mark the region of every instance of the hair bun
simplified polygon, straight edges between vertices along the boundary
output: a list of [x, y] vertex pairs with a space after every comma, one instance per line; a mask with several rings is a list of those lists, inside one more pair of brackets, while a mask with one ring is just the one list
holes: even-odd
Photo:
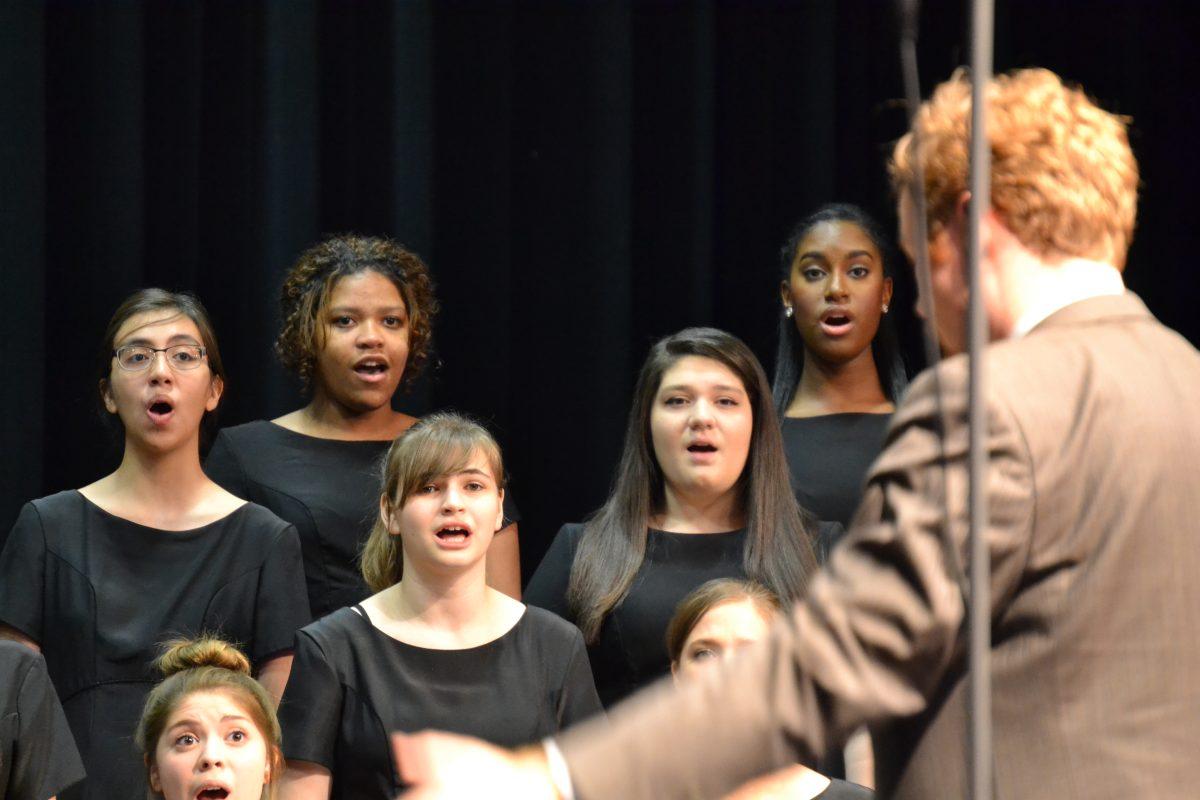
[[249, 675], [251, 671], [249, 659], [236, 646], [216, 637], [203, 637], [194, 639], [178, 639], [165, 643], [163, 652], [154, 663], [164, 678], [185, 670], [201, 667], [215, 667]]

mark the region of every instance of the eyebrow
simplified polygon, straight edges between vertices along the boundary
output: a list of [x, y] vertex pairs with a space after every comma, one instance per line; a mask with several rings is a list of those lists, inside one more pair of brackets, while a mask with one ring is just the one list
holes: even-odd
[[[810, 251], [804, 253], [799, 256], [798, 260], [802, 261], [810, 258], [822, 260], [826, 260], [825, 254], [819, 251]], [[846, 258], [858, 258], [865, 257], [874, 260], [873, 254], [865, 250], [856, 250], [848, 252]]]
[[[199, 342], [189, 334], [178, 333], [167, 339], [168, 345], [182, 343], [191, 344], [199, 346]], [[144, 337], [137, 337], [125, 340], [117, 347], [131, 345], [152, 347], [154, 343], [150, 340]]]
[[[333, 306], [328, 309], [330, 313], [358, 313], [364, 310], [356, 306]], [[381, 308], [377, 308], [372, 310], [382, 313], [406, 313], [406, 309], [401, 305], [394, 305]]]
[[[167, 730], [172, 730], [179, 727], [192, 727], [199, 726], [200, 722], [196, 719], [189, 717], [178, 721], [167, 728]], [[250, 723], [252, 722], [248, 717], [238, 714], [229, 714], [223, 716], [220, 721], [223, 723], [232, 720]]]
[[476, 468], [467, 468], [454, 473], [457, 475], [479, 475], [490, 479], [492, 477], [489, 472]]
[[[674, 384], [661, 387], [660, 392], [677, 391], [695, 391], [694, 387], [688, 384]], [[737, 386], [725, 384], [717, 384], [708, 388], [710, 388], [718, 391], [733, 392], [745, 394], [745, 390]]]

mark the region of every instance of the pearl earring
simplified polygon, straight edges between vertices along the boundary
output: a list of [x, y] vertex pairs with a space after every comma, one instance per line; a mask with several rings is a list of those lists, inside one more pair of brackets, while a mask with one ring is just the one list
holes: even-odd
[[882, 311], [883, 313], [887, 313], [889, 308], [888, 304], [884, 303], [883, 305], [882, 303]]
[[794, 312], [792, 306], [786, 306], [784, 312], [785, 317], [790, 318], [793, 316]]

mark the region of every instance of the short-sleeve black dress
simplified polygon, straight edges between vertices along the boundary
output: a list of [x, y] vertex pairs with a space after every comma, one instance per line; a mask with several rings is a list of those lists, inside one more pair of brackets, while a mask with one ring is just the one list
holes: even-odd
[[160, 644], [171, 638], [210, 632], [242, 646], [255, 664], [292, 649], [294, 632], [310, 620], [302, 577], [299, 545], [294, 529], [262, 507], [248, 503], [216, 522], [188, 531], [165, 531], [146, 527], [105, 512], [76, 491], [67, 491], [25, 504], [0, 556], [0, 619], [40, 644], [89, 777], [61, 797], [127, 799], [146, 796], [145, 770], [132, 738], [147, 692], [159, 678], [152, 666]]
[[[604, 619], [597, 641], [587, 649], [601, 702], [608, 708], [631, 693], [669, 672], [670, 664], [664, 639], [666, 628], [679, 602], [700, 585], [715, 578], [746, 578], [743, 562], [746, 531], [705, 534], [681, 534], [649, 529], [645, 557], [625, 599]], [[579, 524], [567, 524], [559, 531], [523, 594], [527, 603], [551, 611], [572, 623], [576, 622], [566, 600], [570, 572], [584, 528]]]
[[553, 734], [601, 710], [578, 629], [543, 611], [529, 607], [510, 631], [485, 645], [459, 650], [433, 650], [403, 643], [378, 630], [358, 607], [341, 609], [297, 632], [293, 669], [279, 711], [285, 757], [328, 767], [332, 776], [331, 800], [391, 800], [402, 788], [391, 754], [388, 734], [432, 728], [478, 737], [502, 746], [518, 746]]
[[57, 696], [47, 674], [45, 660], [26, 646], [12, 641], [0, 640], [0, 798], [42, 800], [58, 794], [84, 777], [84, 769]]
[[[310, 608], [315, 619], [336, 609], [358, 603], [372, 593], [360, 574], [356, 560], [378, 513], [381, 461], [392, 441], [348, 441], [318, 438], [292, 431], [268, 421], [262, 420], [220, 430], [203, 466], [208, 476], [233, 494], [263, 506], [296, 527], [300, 537]], [[515, 505], [506, 491], [504, 511], [506, 524], [520, 521]]]
[[[881, 451], [891, 414], [840, 413], [802, 418], [785, 418], [781, 420], [784, 445], [794, 492], [798, 502], [820, 520], [837, 522], [841, 525], [840, 534], [847, 528], [860, 502], [866, 473]], [[819, 543], [819, 556], [823, 562], [835, 540], [823, 536]]]

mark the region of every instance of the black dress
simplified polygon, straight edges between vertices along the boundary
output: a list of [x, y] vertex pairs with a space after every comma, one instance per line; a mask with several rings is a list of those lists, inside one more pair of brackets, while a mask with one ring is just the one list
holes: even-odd
[[210, 632], [241, 645], [256, 664], [291, 649], [295, 631], [310, 620], [301, 574], [300, 550], [294, 529], [263, 508], [248, 503], [216, 522], [188, 531], [160, 531], [109, 514], [75, 491], [67, 491], [25, 504], [0, 556], [0, 620], [39, 643], [89, 776], [62, 798], [128, 798], [146, 796], [145, 769], [132, 739], [147, 692], [159, 678], [151, 668], [160, 644], [170, 638]]
[[[314, 619], [337, 609], [354, 604], [372, 594], [359, 572], [357, 557], [377, 516], [381, 481], [381, 461], [392, 441], [344, 441], [314, 437], [292, 431], [268, 421], [260, 420], [220, 431], [203, 466], [210, 478], [232, 493], [267, 508], [296, 527], [300, 537], [309, 601]], [[505, 525], [519, 521], [517, 509], [505, 492]]]
[[515, 746], [543, 739], [601, 710], [578, 629], [537, 608], [528, 608], [511, 630], [485, 645], [459, 650], [428, 649], [403, 643], [377, 629], [359, 609], [342, 608], [296, 633], [294, 667], [279, 710], [285, 757], [328, 767], [332, 776], [331, 800], [392, 799], [401, 788], [391, 754], [389, 734], [433, 728], [477, 737], [502, 746]]
[[[745, 578], [743, 555], [746, 536], [745, 530], [708, 534], [681, 534], [649, 529], [645, 557], [625, 599], [604, 619], [597, 641], [587, 648], [601, 701], [607, 709], [632, 692], [669, 672], [670, 664], [665, 642], [666, 628], [680, 600], [703, 583], [716, 578]], [[560, 530], [526, 588], [524, 598], [528, 603], [551, 611], [574, 623], [566, 598], [569, 576], [584, 526], [569, 523]]]
[[25, 645], [0, 639], [0, 797], [15, 800], [42, 800], [58, 794], [84, 777], [84, 770], [56, 693], [48, 677], [44, 660]]
[[[798, 502], [820, 520], [837, 522], [846, 529], [859, 504], [867, 471], [881, 450], [891, 414], [842, 413], [803, 418], [785, 418], [781, 420], [785, 451], [794, 491]], [[819, 556], [823, 562], [834, 541], [821, 539]]]

